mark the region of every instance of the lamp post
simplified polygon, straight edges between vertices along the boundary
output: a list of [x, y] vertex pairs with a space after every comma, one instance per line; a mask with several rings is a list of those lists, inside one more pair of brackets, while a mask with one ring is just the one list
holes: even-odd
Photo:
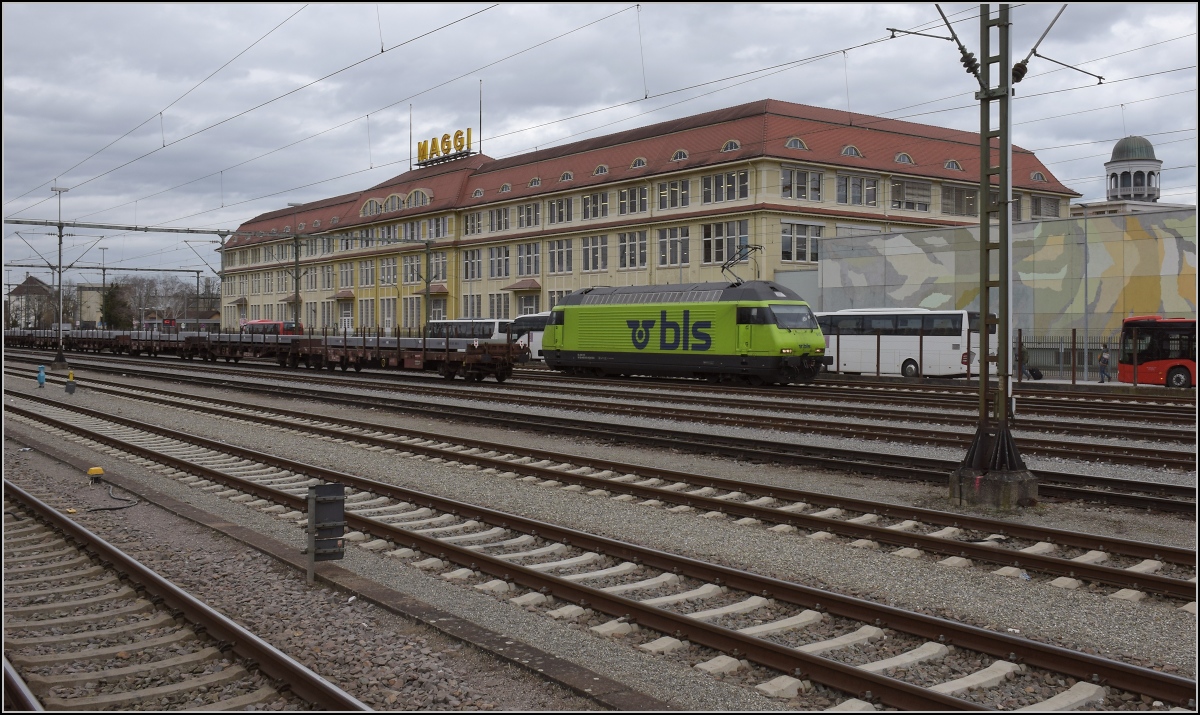
[[61, 195], [70, 189], [52, 186], [50, 190], [58, 194], [58, 221], [57, 225], [58, 241], [58, 261], [57, 265], [58, 299], [58, 317], [56, 328], [58, 339], [58, 346], [57, 353], [51, 366], [51, 370], [64, 370], [69, 368], [64, 355], [62, 330], [63, 308], [62, 263], [63, 233], [63, 226], [61, 218]]

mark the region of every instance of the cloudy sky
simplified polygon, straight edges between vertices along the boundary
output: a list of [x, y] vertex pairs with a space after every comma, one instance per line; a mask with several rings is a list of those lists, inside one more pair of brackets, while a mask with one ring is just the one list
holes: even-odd
[[[232, 229], [259, 213], [365, 188], [408, 169], [410, 128], [416, 139], [470, 126], [482, 137], [484, 153], [496, 158], [769, 97], [977, 132], [976, 87], [952, 42], [911, 35], [890, 39], [889, 27], [947, 36], [935, 4], [827, 5], [823, 4], [517, 5], [209, 5], [3, 4], [3, 197], [5, 218], [55, 219], [58, 207], [51, 185], [69, 188], [62, 198], [63, 219], [119, 224]], [[1036, 153], [1059, 178], [1091, 200], [1104, 199], [1103, 165], [1117, 139], [1132, 133], [1150, 138], [1164, 164], [1162, 201], [1196, 205], [1196, 4], [1070, 5], [1039, 47], [1039, 54], [1104, 77], [1104, 82], [1036, 56], [1016, 93], [1015, 143]], [[108, 266], [205, 269], [195, 250], [216, 264], [205, 237], [76, 229], [65, 240], [65, 263], [99, 265], [103, 246]], [[52, 258], [57, 247], [49, 228], [4, 225], [5, 263]], [[1062, 5], [1014, 5], [1014, 62], [1026, 56]], [[978, 5], [944, 4], [942, 8], [969, 49], [978, 52]], [[21, 280], [28, 269], [11, 268], [5, 280]], [[481, 79], [483, 99], [482, 133], [478, 116]]]

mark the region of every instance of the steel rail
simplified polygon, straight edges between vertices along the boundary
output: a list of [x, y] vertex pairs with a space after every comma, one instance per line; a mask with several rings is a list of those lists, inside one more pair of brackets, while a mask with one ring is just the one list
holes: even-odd
[[[1195, 568], [1198, 560], [1195, 550], [1044, 527], [1033, 527], [1007, 521], [883, 503], [627, 463], [591, 457], [458, 437], [401, 427], [264, 406], [212, 397], [188, 396], [192, 399], [231, 408], [220, 412], [229, 417], [332, 437], [388, 448], [395, 448], [475, 464], [484, 468], [521, 472], [561, 481], [659, 499], [690, 506], [694, 501], [690, 495], [653, 487], [637, 487], [612, 480], [522, 464], [430, 446], [418, 445], [305, 423], [313, 419], [372, 432], [393, 432], [406, 437], [443, 442], [449, 439], [468, 448], [516, 453], [536, 459], [578, 464], [604, 470], [636, 474], [743, 493], [879, 515], [893, 518], [1002, 534], [1006, 536], [1147, 559], [1162, 560]], [[161, 395], [158, 404], [168, 404], [179, 397], [170, 391], [140, 386], [134, 388], [118, 383], [109, 383], [102, 390], [119, 395], [121, 388]], [[793, 516], [767, 507], [755, 507], [747, 516], [788, 524]], [[848, 523], [840, 520], [809, 517], [829, 526]], [[269, 411], [291, 421], [260, 414], [247, 414], [245, 410]], [[877, 532], [870, 529], [846, 533], [860, 538]], [[907, 545], [902, 536], [889, 543]], [[733, 501], [718, 500], [722, 510]], [[948, 547], [938, 551], [962, 556]], [[1010, 564], [997, 556], [991, 562]], [[895, 530], [884, 530], [885, 536], [897, 534]]]
[[[817, 466], [837, 471], [846, 471], [935, 483], [945, 482], [959, 463], [949, 460], [805, 445], [789, 445], [762, 439], [695, 433], [641, 426], [629, 427], [615, 423], [596, 422], [561, 416], [527, 414], [515, 417], [509, 412], [484, 408], [440, 404], [432, 405], [371, 396], [372, 405], [403, 412], [411, 412], [439, 418], [454, 417], [512, 427], [540, 427], [556, 433], [567, 432], [604, 440], [617, 436], [635, 442], [673, 448], [686, 447], [702, 453], [715, 453], [729, 457]], [[1088, 476], [1044, 470], [1029, 470], [1043, 482], [1074, 484], [1170, 497], [1195, 498], [1195, 489], [1178, 485]], [[293, 387], [274, 387], [227, 380], [219, 383], [240, 390], [275, 395], [311, 397], [325, 402], [361, 406], [361, 399], [336, 397], [328, 391]], [[1124, 505], [1185, 513], [1195, 513], [1195, 501], [1179, 502], [1128, 495], [1120, 497]], [[159, 378], [214, 387], [212, 380], [162, 374]], [[1088, 498], [1105, 499], [1105, 492], [1076, 492]], [[1071, 496], [1071, 491], [1060, 491], [1059, 496]]]
[[43, 707], [24, 680], [4, 656], [3, 660], [4, 680], [4, 712], [21, 711], [45, 711]]
[[277, 681], [285, 684], [300, 697], [307, 701], [334, 710], [371, 711], [369, 707], [239, 625], [80, 525], [63, 515], [15, 484], [4, 479], [5, 498], [14, 498], [81, 546], [162, 601], [167, 607], [183, 614], [186, 619], [204, 627], [206, 633], [218, 641], [229, 644], [238, 655], [254, 662], [266, 674]]
[[[180, 434], [187, 441], [297, 473], [428, 507], [466, 519], [473, 519], [587, 550], [594, 550], [659, 569], [847, 618], [897, 630], [1122, 689], [1181, 704], [1194, 701], [1195, 681], [1037, 642], [713, 564], [490, 509], [241, 448]], [[733, 652], [786, 673], [802, 673], [813, 680], [869, 700], [877, 695], [885, 704], [906, 709], [987, 709], [982, 706], [789, 648], [542, 573], [428, 536], [347, 513], [345, 518], [351, 527], [504, 579], [594, 609], [725, 652]], [[189, 471], [301, 510], [307, 507], [307, 499], [258, 485], [174, 457], [59, 422], [60, 429], [88, 433], [89, 438]], [[44, 421], [58, 421], [45, 416], [30, 415]], [[863, 694], [864, 681], [870, 690]]]

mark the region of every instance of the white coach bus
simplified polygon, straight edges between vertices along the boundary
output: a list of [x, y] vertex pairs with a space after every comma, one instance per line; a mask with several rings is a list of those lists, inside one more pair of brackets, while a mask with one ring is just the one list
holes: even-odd
[[[898, 309], [850, 309], [841, 311], [816, 313], [818, 322], [825, 336], [827, 346], [825, 354], [834, 358], [834, 365], [826, 369], [849, 373], [874, 374], [898, 374], [908, 377], [978, 375], [980, 347], [979, 313], [960, 310]], [[994, 355], [996, 326], [990, 325], [989, 352]]]

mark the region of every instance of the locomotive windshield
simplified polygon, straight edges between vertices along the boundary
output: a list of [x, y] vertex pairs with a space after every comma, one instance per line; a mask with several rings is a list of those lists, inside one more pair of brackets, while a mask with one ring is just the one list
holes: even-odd
[[814, 315], [807, 305], [792, 305], [774, 304], [770, 307], [776, 319], [777, 326], [782, 329], [818, 329], [818, 324]]

